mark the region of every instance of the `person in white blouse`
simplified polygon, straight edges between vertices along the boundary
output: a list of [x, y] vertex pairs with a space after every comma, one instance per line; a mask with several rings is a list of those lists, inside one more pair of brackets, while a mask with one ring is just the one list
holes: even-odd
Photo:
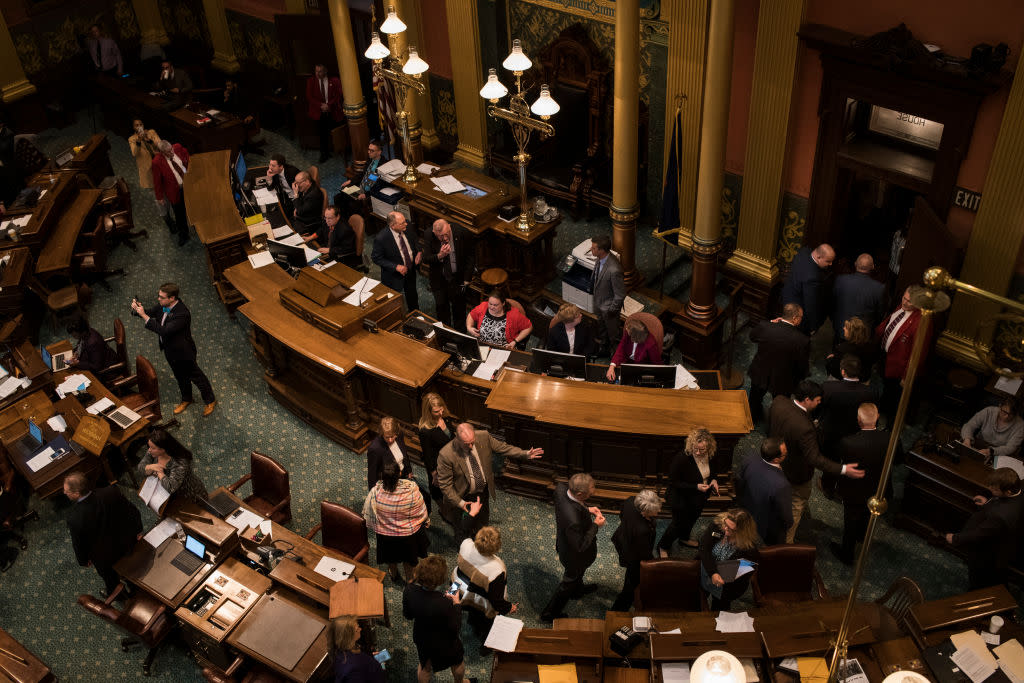
[[593, 356], [596, 351], [596, 339], [588, 321], [584, 319], [583, 313], [577, 305], [570, 303], [564, 303], [559, 309], [554, 318], [548, 333], [546, 346], [548, 350], [587, 356]]

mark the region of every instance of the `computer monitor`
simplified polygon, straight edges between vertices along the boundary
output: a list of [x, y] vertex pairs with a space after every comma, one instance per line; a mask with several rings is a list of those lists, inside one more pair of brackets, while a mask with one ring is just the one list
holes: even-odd
[[46, 366], [51, 369], [53, 368], [52, 356], [46, 348], [45, 346], [41, 346], [40, 349], [41, 358]]
[[29, 419], [28, 423], [29, 435], [36, 443], [41, 445], [43, 442], [43, 435], [40, 427], [33, 421]]
[[289, 245], [273, 240], [268, 240], [268, 249], [276, 261], [280, 262], [284, 262], [293, 267], [300, 268], [307, 265], [305, 251], [302, 247]]
[[621, 385], [663, 388], [675, 388], [676, 366], [669, 365], [623, 364], [620, 369], [621, 373]]
[[537, 348], [532, 351], [532, 359], [531, 370], [536, 373], [557, 377], [570, 377], [582, 379], [586, 379], [586, 357], [582, 355], [565, 353]]
[[458, 355], [471, 360], [483, 360], [483, 356], [480, 350], [477, 339], [469, 335], [463, 334], [449, 328], [436, 326], [435, 329], [440, 350], [445, 352]]
[[247, 171], [247, 165], [244, 158], [244, 154], [240, 151], [238, 154], [235, 166], [236, 177], [237, 177], [239, 184], [244, 183]]
[[205, 560], [205, 545], [198, 539], [190, 535], [186, 535], [185, 549], [200, 558]]

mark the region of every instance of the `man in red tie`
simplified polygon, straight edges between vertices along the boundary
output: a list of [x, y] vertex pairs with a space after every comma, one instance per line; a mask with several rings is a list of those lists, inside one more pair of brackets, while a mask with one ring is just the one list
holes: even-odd
[[401, 212], [390, 212], [387, 217], [388, 229], [380, 231], [375, 238], [371, 254], [371, 260], [381, 268], [381, 281], [385, 286], [404, 293], [406, 306], [409, 311], [418, 309], [418, 299], [416, 277], [416, 270], [422, 260], [422, 254], [417, 237], [413, 232], [407, 232], [407, 221]]
[[153, 184], [156, 201], [172, 234], [178, 233], [178, 246], [184, 245], [189, 240], [189, 228], [185, 208], [183, 183], [189, 163], [189, 152], [181, 145], [162, 140], [159, 144], [159, 153], [152, 161]]
[[316, 64], [313, 75], [308, 79], [306, 89], [306, 96], [308, 107], [308, 116], [316, 123], [320, 139], [320, 153], [319, 162], [323, 164], [331, 155], [330, 135], [337, 122], [341, 120], [342, 113], [341, 104], [341, 87], [340, 80], [336, 77], [328, 77], [324, 64]]
[[[912, 304], [913, 297], [921, 289], [921, 285], [911, 285], [904, 293], [898, 309], [882, 320], [875, 330], [875, 335], [880, 341], [885, 356], [884, 371], [884, 386], [882, 400], [882, 410], [891, 422], [894, 417], [903, 388], [905, 375], [909, 362], [913, 345], [922, 315], [920, 309]], [[929, 329], [929, 338], [925, 340], [920, 363], [923, 365], [931, 340], [931, 329]]]

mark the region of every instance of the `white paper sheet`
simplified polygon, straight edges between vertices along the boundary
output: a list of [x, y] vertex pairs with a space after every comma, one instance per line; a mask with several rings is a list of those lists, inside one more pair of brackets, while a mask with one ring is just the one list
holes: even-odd
[[994, 460], [993, 467], [996, 468], [1009, 467], [1015, 471], [1019, 478], [1024, 478], [1024, 464], [1021, 460], [1007, 455], [996, 456]]
[[695, 377], [680, 364], [676, 364], [676, 369], [674, 389], [700, 389]]
[[999, 390], [1012, 395], [1016, 395], [1024, 379], [1020, 378], [1011, 378], [1000, 376], [995, 383], [995, 389]]
[[160, 507], [169, 499], [170, 494], [160, 483], [159, 479], [154, 475], [149, 475], [139, 492], [139, 496], [155, 513], [160, 514]]
[[0, 384], [0, 398], [6, 397], [16, 392], [21, 386], [20, 378], [9, 376]]
[[351, 305], [358, 306], [370, 299], [373, 295], [372, 290], [381, 282], [365, 276], [352, 286], [352, 292], [342, 300], [343, 302]]
[[957, 649], [951, 656], [952, 661], [960, 668], [961, 672], [970, 678], [973, 683], [980, 683], [986, 679], [994, 673], [997, 667], [989, 664], [973, 649], [969, 648]]
[[47, 423], [54, 432], [63, 433], [68, 428], [65, 419], [60, 415], [54, 415], [47, 420]]
[[423, 162], [416, 167], [417, 171], [425, 175], [429, 175], [435, 170], [439, 168], [439, 166], [425, 162]]
[[289, 235], [293, 234], [294, 231], [287, 225], [281, 227], [272, 229], [273, 239], [280, 239]]
[[94, 415], [98, 415], [115, 405], [109, 397], [104, 397], [94, 403], [86, 408], [87, 413]]
[[303, 246], [305, 243], [302, 237], [296, 233], [293, 233], [283, 238], [275, 240], [276, 241], [289, 246]]
[[378, 166], [378, 174], [387, 180], [391, 180], [405, 172], [406, 166], [405, 162], [401, 158], [396, 158]]
[[52, 447], [46, 447], [45, 449], [35, 456], [28, 460], [26, 464], [33, 473], [38, 471], [50, 463], [55, 452]]
[[519, 635], [524, 625], [523, 621], [501, 615], [497, 615], [484, 643], [485, 647], [504, 652], [513, 652], [516, 647]]
[[446, 194], [465, 191], [466, 187], [452, 175], [446, 175], [430, 179], [437, 188]]
[[661, 664], [662, 677], [663, 683], [689, 683], [690, 679], [690, 664], [687, 662], [666, 662]]
[[355, 569], [355, 565], [328, 557], [324, 555], [313, 570], [319, 574], [335, 581], [341, 581], [349, 578]]
[[490, 348], [485, 361], [481, 363], [473, 374], [474, 377], [489, 381], [498, 370], [500, 370], [510, 356], [511, 351], [507, 349], [500, 349], [489, 347]]
[[253, 269], [257, 269], [274, 263], [273, 255], [268, 251], [263, 251], [248, 255], [248, 259]]
[[276, 193], [266, 188], [256, 188], [253, 193], [256, 203], [262, 206], [272, 205], [278, 203], [278, 198]]
[[264, 518], [258, 514], [243, 508], [239, 508], [240, 513], [237, 516], [233, 513], [227, 517], [226, 521], [234, 527], [241, 533], [251, 527], [256, 527], [264, 521]]
[[178, 524], [171, 518], [165, 518], [142, 538], [153, 547], [158, 548], [164, 541], [175, 533]]
[[723, 633], [746, 632], [754, 632], [754, 619], [746, 612], [735, 613], [727, 612], [720, 612], [716, 620], [716, 630]]
[[397, 188], [391, 187], [383, 187], [379, 189], [379, 193], [388, 196], [392, 196], [400, 192]]
[[627, 295], [623, 301], [622, 310], [623, 313], [628, 316], [638, 312], [642, 312], [644, 308], [644, 304], [637, 300]]
[[[55, 388], [60, 398], [64, 398], [68, 394], [87, 389], [92, 382], [83, 374], [72, 374], [67, 376], [63, 382]], [[0, 388], [1, 393], [3, 388]]]

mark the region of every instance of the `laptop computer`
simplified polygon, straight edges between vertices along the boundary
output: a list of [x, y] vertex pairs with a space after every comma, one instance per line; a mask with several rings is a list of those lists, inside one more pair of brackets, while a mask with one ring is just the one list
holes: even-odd
[[200, 500], [200, 504], [212, 513], [221, 518], [223, 518], [235, 511], [239, 506], [228, 494], [221, 492], [209, 499]]
[[955, 460], [962, 458], [983, 462], [988, 458], [985, 453], [966, 445], [961, 440], [953, 439], [946, 445], [944, 450]]
[[73, 355], [73, 351], [69, 350], [53, 355], [44, 347], [40, 347], [40, 353], [43, 361], [51, 370], [55, 372], [63, 370], [68, 367], [67, 362]]
[[170, 563], [180, 571], [188, 575], [194, 574], [205, 562], [205, 545], [198, 539], [190, 535], [186, 535], [185, 547]]
[[27, 420], [29, 433], [13, 444], [15, 450], [24, 457], [28, 457], [37, 451], [44, 443], [42, 431], [40, 427], [32, 420]]
[[125, 429], [141, 419], [141, 415], [124, 406], [118, 406], [108, 398], [104, 397], [86, 409], [90, 414], [99, 415], [107, 418], [119, 429]]

